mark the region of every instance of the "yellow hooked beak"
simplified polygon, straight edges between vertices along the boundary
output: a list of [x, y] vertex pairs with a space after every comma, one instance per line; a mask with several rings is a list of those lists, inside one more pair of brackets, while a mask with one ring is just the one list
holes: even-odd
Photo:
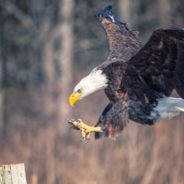
[[73, 107], [78, 100], [80, 99], [81, 95], [81, 93], [75, 92], [77, 93], [72, 93], [69, 97], [69, 104]]

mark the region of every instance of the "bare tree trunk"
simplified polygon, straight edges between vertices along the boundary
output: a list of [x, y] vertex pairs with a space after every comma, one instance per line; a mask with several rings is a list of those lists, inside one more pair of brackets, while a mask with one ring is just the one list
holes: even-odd
[[172, 26], [179, 27], [183, 27], [184, 23], [184, 13], [183, 9], [184, 5], [184, 1], [182, 0], [178, 0], [172, 1], [174, 0], [169, 0], [170, 4], [170, 7], [172, 7], [171, 10], [170, 15], [171, 13], [171, 18]]
[[[52, 27], [49, 21], [45, 24], [45, 28], [44, 31], [47, 36], [44, 38], [48, 39], [44, 42], [44, 54], [43, 52], [44, 60], [44, 69], [46, 76], [47, 80], [46, 89], [47, 87], [46, 102], [46, 106], [44, 107], [47, 117], [51, 117], [56, 112], [58, 120], [57, 126], [58, 128], [52, 129], [48, 129], [47, 135], [48, 137], [46, 145], [47, 161], [47, 165], [49, 169], [47, 172], [48, 176], [47, 179], [47, 183], [55, 183], [56, 176], [60, 174], [56, 173], [58, 172], [54, 172], [54, 168], [61, 164], [56, 162], [55, 156], [54, 143], [56, 134], [55, 130], [59, 134], [65, 130], [66, 125], [63, 123], [70, 113], [70, 109], [67, 101], [72, 79], [72, 66], [73, 44], [73, 29], [72, 20], [73, 16], [72, 15], [74, 3], [74, 0], [60, 0], [60, 6], [59, 17], [63, 19], [57, 23], [56, 27]], [[60, 40], [61, 48], [54, 50], [54, 42]], [[56, 102], [54, 96], [55, 91], [59, 94]], [[60, 68], [55, 69], [55, 62], [58, 62]], [[61, 70], [61, 75], [57, 78], [56, 72]]]
[[168, 0], [159, 0], [157, 1], [158, 7], [158, 13], [159, 19], [159, 23], [161, 27], [166, 27], [170, 26], [171, 22], [170, 11], [170, 1]]
[[0, 135], [2, 133], [3, 123], [3, 92], [2, 88], [3, 88], [2, 84], [3, 80], [3, 68], [2, 53], [2, 49], [0, 46]]
[[120, 15], [122, 20], [128, 22], [130, 22], [131, 16], [131, 0], [119, 0], [118, 4], [120, 5], [118, 6], [119, 8]]
[[58, 131], [63, 131], [64, 128], [62, 123], [69, 116], [70, 112], [70, 108], [68, 104], [68, 96], [70, 92], [70, 88], [72, 79], [72, 69], [73, 49], [73, 39], [74, 41], [73, 29], [72, 18], [73, 18], [72, 14], [74, 5], [74, 0], [63, 0], [60, 4], [60, 17], [64, 18], [63, 19], [63, 22], [59, 25], [56, 31], [57, 36], [61, 37], [62, 43], [61, 48], [58, 52], [57, 57], [57, 59], [60, 63], [61, 71], [61, 75], [58, 81], [58, 90], [60, 94], [60, 97], [58, 101], [58, 108], [59, 112], [58, 113], [60, 122], [58, 124], [60, 130]]
[[[0, 133], [2, 133], [3, 123], [3, 93], [1, 89], [0, 91]], [[2, 88], [2, 87], [1, 86], [1, 88]]]
[[53, 94], [55, 90], [56, 87], [55, 82], [55, 75], [54, 58], [54, 50], [53, 46], [54, 38], [54, 31], [55, 30], [51, 31], [51, 24], [49, 20], [46, 20], [42, 29], [42, 31], [45, 35], [44, 37], [43, 35], [44, 42], [43, 55], [43, 59], [44, 65], [43, 65], [46, 81], [46, 83], [44, 87], [47, 92], [48, 93], [45, 93], [46, 96], [45, 101], [46, 99], [46, 104], [44, 108], [44, 111], [47, 117], [51, 117], [54, 113], [56, 110], [56, 105], [54, 101]]
[[130, 26], [134, 27], [139, 22], [137, 13], [139, 11], [137, 11], [139, 3], [139, 1], [137, 0], [138, 1], [128, 0], [119, 0], [118, 5], [119, 3], [119, 8], [120, 16], [122, 21], [127, 23], [131, 25]]
[[46, 178], [47, 184], [54, 184], [55, 182], [56, 175], [55, 170], [55, 156], [54, 158], [55, 153], [54, 148], [55, 150], [55, 137], [53, 129], [50, 128], [52, 127], [47, 127], [49, 128], [46, 128], [45, 134], [47, 137], [46, 146], [45, 144], [46, 159], [47, 159], [46, 163], [46, 167], [47, 179]]
[[44, 69], [46, 74], [46, 78], [48, 79], [46, 79], [48, 84], [52, 84], [54, 81], [55, 70], [54, 69], [54, 63], [53, 48], [53, 41], [52, 39], [48, 39], [45, 43], [44, 50], [44, 60], [45, 64], [44, 65]]

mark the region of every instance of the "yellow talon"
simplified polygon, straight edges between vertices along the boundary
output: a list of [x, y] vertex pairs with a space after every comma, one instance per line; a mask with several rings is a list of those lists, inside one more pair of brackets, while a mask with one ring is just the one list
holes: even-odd
[[73, 126], [73, 128], [81, 130], [82, 138], [85, 140], [89, 140], [90, 138], [90, 133], [95, 132], [103, 132], [101, 128], [102, 127], [98, 127], [90, 126], [86, 124], [79, 119], [75, 120], [76, 119], [72, 119], [67, 122]]

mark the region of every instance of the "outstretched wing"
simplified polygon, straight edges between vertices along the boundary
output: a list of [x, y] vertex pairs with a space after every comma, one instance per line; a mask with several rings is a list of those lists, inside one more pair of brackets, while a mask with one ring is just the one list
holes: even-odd
[[184, 30], [180, 29], [159, 29], [154, 31], [151, 37], [145, 46], [133, 57], [128, 61], [128, 65], [125, 80], [126, 86], [130, 94], [135, 94], [137, 89], [135, 87], [136, 82], [133, 81], [139, 80], [140, 85], [142, 88], [146, 88], [151, 91], [157, 93], [169, 96], [174, 88], [183, 99], [184, 97], [184, 38]]
[[135, 32], [130, 30], [125, 23], [121, 22], [121, 21], [117, 14], [112, 10], [112, 6], [110, 5], [104, 7], [98, 12], [97, 16], [101, 25], [106, 33], [107, 38], [108, 42], [109, 52], [108, 56], [107, 61], [111, 61], [113, 58], [117, 58], [125, 60], [129, 59], [140, 49], [141, 45], [138, 40]]

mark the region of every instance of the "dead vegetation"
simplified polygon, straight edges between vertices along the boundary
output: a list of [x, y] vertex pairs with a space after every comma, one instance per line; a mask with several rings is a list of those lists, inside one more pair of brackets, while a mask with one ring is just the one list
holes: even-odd
[[[8, 1], [9, 3], [0, 3], [0, 57], [0, 160], [0, 164], [16, 163], [25, 162], [28, 183], [33, 184], [108, 184], [112, 183], [119, 184], [153, 184], [157, 183], [178, 184], [184, 183], [184, 117], [180, 116], [170, 121], [161, 122], [153, 126], [144, 126], [130, 122], [122, 134], [115, 140], [104, 139], [96, 141], [92, 139], [88, 144], [82, 144], [80, 132], [69, 129], [67, 123], [67, 118], [80, 118], [94, 125], [97, 119], [107, 102], [103, 92], [98, 92], [78, 103], [74, 109], [69, 108], [65, 91], [71, 91], [74, 83], [82, 77], [105, 57], [106, 49], [105, 35], [93, 16], [98, 7], [113, 1], [74, 1], [74, 5], [70, 6], [68, 11], [72, 11], [73, 27], [69, 28], [70, 32], [73, 45], [66, 51], [65, 55], [71, 55], [68, 62], [73, 62], [72, 66], [60, 60], [62, 45], [66, 43], [60, 39], [62, 23], [61, 18], [61, 1], [52, 2], [47, 0], [39, 1], [32, 0], [26, 1]], [[131, 12], [127, 17], [123, 17], [123, 21], [127, 19], [131, 26], [141, 31], [141, 39], [144, 40], [154, 29], [162, 24], [167, 25], [183, 26], [184, 21], [182, 8], [184, 3], [179, 0], [174, 2], [165, 0], [161, 3], [167, 3], [168, 7], [159, 9], [161, 2], [148, 0], [130, 1], [120, 0], [114, 2], [114, 6], [121, 10], [123, 6], [128, 8], [127, 12]], [[71, 67], [68, 72], [70, 83], [61, 82], [67, 67]], [[171, 15], [171, 22], [162, 18], [163, 14]], [[71, 16], [64, 21], [70, 21]]]

